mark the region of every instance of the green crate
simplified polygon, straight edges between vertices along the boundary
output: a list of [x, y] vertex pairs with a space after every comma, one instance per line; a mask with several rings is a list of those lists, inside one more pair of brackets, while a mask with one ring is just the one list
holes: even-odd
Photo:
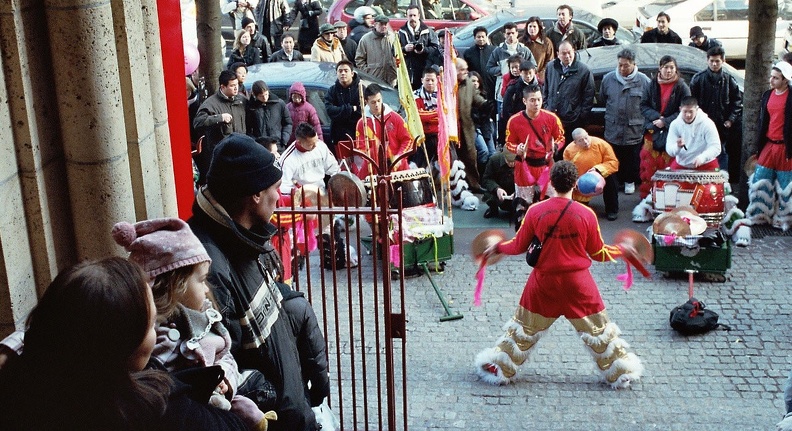
[[730, 241], [726, 241], [720, 248], [703, 248], [696, 247], [692, 248], [683, 246], [660, 246], [653, 240], [654, 260], [654, 266], [658, 271], [669, 272], [683, 272], [689, 270], [701, 272], [724, 273], [731, 267], [732, 246]]
[[[453, 234], [447, 234], [437, 238], [431, 237], [411, 242], [405, 242], [403, 245], [403, 262], [405, 267], [413, 267], [422, 263], [440, 262], [448, 260], [452, 257], [454, 250]], [[435, 243], [436, 245], [436, 256], [435, 253]]]
[[[412, 242], [405, 242], [403, 252], [404, 264], [406, 268], [414, 267], [421, 263], [430, 263], [435, 261], [435, 238], [428, 238]], [[436, 239], [437, 249], [437, 261], [441, 262], [449, 260], [452, 256], [454, 252], [454, 243], [452, 234], [448, 234]], [[370, 252], [373, 248], [376, 253], [377, 258], [381, 260], [380, 246], [373, 244], [372, 237], [363, 237], [360, 241]]]

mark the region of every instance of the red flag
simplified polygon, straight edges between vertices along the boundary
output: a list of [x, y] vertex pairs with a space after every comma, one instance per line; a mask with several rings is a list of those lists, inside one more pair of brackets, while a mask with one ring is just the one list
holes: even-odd
[[456, 52], [453, 46], [453, 34], [447, 32], [444, 42], [444, 63], [442, 79], [439, 84], [438, 95], [438, 163], [442, 181], [449, 182], [451, 164], [449, 144], [459, 142], [457, 106], [457, 89]]

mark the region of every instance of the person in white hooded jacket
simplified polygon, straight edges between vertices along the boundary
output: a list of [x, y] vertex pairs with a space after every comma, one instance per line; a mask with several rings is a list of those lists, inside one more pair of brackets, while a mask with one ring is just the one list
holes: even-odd
[[721, 144], [716, 125], [705, 112], [699, 109], [697, 100], [691, 96], [687, 96], [681, 101], [680, 114], [670, 125], [666, 145], [666, 153], [675, 159], [671, 161], [670, 168], [675, 169], [716, 170], [719, 166], [717, 158], [721, 151]]

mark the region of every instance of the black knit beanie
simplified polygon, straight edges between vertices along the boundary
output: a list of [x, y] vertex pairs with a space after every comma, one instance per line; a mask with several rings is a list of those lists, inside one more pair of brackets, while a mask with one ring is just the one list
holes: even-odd
[[210, 166], [207, 175], [207, 185], [211, 193], [215, 196], [228, 196], [239, 197], [250, 196], [270, 187], [282, 178], [282, 172], [273, 154], [246, 134], [233, 133], [221, 141], [215, 148]]

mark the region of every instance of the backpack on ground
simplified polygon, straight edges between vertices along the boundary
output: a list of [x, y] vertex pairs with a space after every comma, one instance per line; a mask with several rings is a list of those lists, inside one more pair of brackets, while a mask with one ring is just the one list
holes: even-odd
[[706, 308], [704, 304], [695, 298], [691, 297], [687, 302], [671, 310], [669, 319], [671, 328], [684, 335], [690, 335], [703, 334], [722, 326], [725, 330], [731, 330], [730, 326], [718, 322], [720, 316], [715, 312]]

